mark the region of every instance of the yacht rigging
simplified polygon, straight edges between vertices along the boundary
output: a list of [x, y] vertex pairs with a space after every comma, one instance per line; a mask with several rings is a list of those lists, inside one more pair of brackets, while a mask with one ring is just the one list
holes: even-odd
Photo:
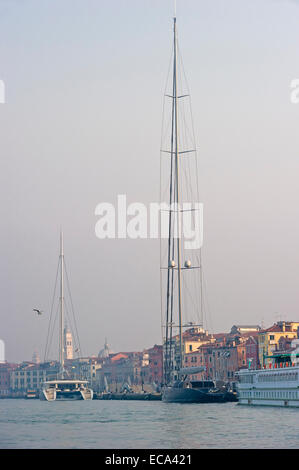
[[[63, 234], [61, 231], [60, 238], [60, 251], [58, 269], [60, 272], [59, 317], [59, 371], [57, 380], [49, 380], [44, 382], [40, 391], [40, 399], [49, 401], [60, 400], [89, 400], [93, 399], [93, 390], [89, 388], [88, 380], [72, 379], [66, 377], [65, 362], [66, 345], [65, 344], [65, 312], [64, 277], [66, 272], [65, 267], [63, 239]], [[51, 317], [50, 319], [45, 354], [45, 359], [50, 346], [49, 344]], [[55, 281], [54, 296], [53, 295], [52, 310], [53, 308], [54, 300], [56, 289], [56, 283]], [[54, 321], [52, 335], [55, 327], [55, 319]], [[78, 353], [81, 348], [77, 348]]]
[[[227, 392], [216, 389], [214, 382], [205, 380], [192, 382], [189, 378], [205, 371], [205, 367], [184, 367], [184, 329], [188, 328], [199, 333], [204, 333], [203, 324], [203, 289], [201, 245], [202, 241], [202, 206], [199, 202], [197, 159], [190, 96], [178, 47], [177, 21], [176, 14], [173, 19], [173, 42], [172, 75], [169, 92], [166, 87], [164, 107], [164, 117], [166, 105], [170, 106], [169, 112], [170, 118], [162, 132], [161, 147], [161, 187], [160, 202], [166, 199], [169, 203], [169, 209], [162, 212], [166, 213], [168, 231], [163, 256], [163, 245], [162, 234], [160, 247], [161, 259], [161, 301], [164, 351], [163, 364], [163, 383], [162, 400], [169, 402], [219, 402], [230, 401], [234, 398]], [[163, 190], [164, 176], [167, 184]], [[195, 239], [191, 244], [191, 233]]]

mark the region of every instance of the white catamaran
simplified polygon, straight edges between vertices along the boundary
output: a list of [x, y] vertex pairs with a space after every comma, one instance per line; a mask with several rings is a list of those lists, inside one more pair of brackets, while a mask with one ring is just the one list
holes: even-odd
[[89, 388], [87, 380], [69, 379], [65, 378], [65, 356], [64, 333], [64, 263], [63, 240], [63, 235], [61, 232], [60, 241], [60, 254], [59, 258], [60, 276], [60, 293], [59, 304], [60, 308], [59, 337], [59, 359], [60, 367], [59, 378], [56, 380], [45, 381], [42, 385], [39, 396], [41, 400], [53, 401], [56, 400], [93, 400], [93, 390]]

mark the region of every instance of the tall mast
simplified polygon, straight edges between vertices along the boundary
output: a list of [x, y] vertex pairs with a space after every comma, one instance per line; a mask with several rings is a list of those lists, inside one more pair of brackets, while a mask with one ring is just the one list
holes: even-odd
[[64, 264], [63, 241], [63, 233], [61, 230], [60, 239], [60, 343], [59, 360], [61, 367], [61, 375], [63, 379], [64, 371]]
[[177, 218], [176, 216], [177, 224], [177, 242], [178, 286], [178, 304], [179, 326], [179, 346], [180, 350], [179, 361], [180, 359], [179, 368], [183, 367], [182, 366], [182, 356], [183, 352], [182, 348], [183, 344], [182, 337], [182, 310], [181, 287], [181, 238], [180, 215], [179, 205], [180, 201], [179, 182], [179, 149], [178, 126], [178, 90], [177, 57], [177, 38], [176, 17], [174, 17], [174, 61], [173, 80], [174, 98], [174, 111], [175, 119], [174, 126], [175, 148], [175, 170], [176, 192], [176, 210]]
[[[174, 277], [176, 269], [178, 274], [178, 303], [177, 307], [178, 311], [179, 343], [179, 368], [182, 368], [182, 312], [181, 289], [181, 261], [180, 216], [179, 205], [180, 201], [179, 184], [179, 148], [178, 125], [178, 83], [177, 42], [176, 15], [174, 18], [174, 27], [173, 31], [174, 35], [173, 39], [174, 49], [172, 91], [172, 112], [171, 135], [171, 149], [170, 153], [171, 157], [169, 199], [171, 209], [174, 203], [174, 210], [170, 209], [169, 216], [168, 253], [167, 294], [166, 301], [166, 327], [165, 350], [164, 379], [166, 385], [171, 378], [170, 374], [173, 369], [172, 356], [173, 315], [174, 305]], [[175, 221], [177, 225], [177, 244], [175, 244], [174, 233], [175, 229], [174, 225]], [[177, 254], [177, 267], [174, 265], [175, 251]]]
[[[197, 158], [191, 106], [189, 89], [179, 55], [176, 14], [174, 14], [173, 23], [173, 60], [170, 79], [171, 83], [166, 82], [165, 99], [171, 99], [171, 120], [165, 123], [165, 132], [162, 131], [161, 164], [160, 170], [161, 188], [161, 203], [164, 198], [162, 194], [162, 160], [165, 162], [166, 177], [168, 184], [167, 188], [170, 206], [168, 223], [167, 266], [164, 265], [161, 248], [161, 269], [166, 270], [165, 289], [166, 287], [165, 310], [162, 302], [162, 314], [166, 320], [165, 328], [163, 364], [164, 376], [164, 381], [166, 385], [176, 376], [175, 369], [179, 370], [183, 367], [184, 349], [183, 329], [189, 325], [202, 327], [203, 305], [201, 251], [197, 254], [195, 250], [200, 249], [197, 237], [194, 244], [183, 245], [184, 236], [188, 237], [182, 223], [186, 221], [186, 228], [193, 222], [196, 230], [196, 236], [200, 236], [201, 224], [201, 209], [198, 204], [190, 208], [184, 208], [183, 202], [195, 200], [192, 187], [192, 183], [196, 185], [197, 202], [199, 200], [197, 174]], [[192, 249], [191, 258], [184, 260], [185, 250]], [[200, 316], [199, 324], [188, 321]], [[187, 219], [181, 220], [184, 212], [189, 212]], [[200, 277], [200, 291], [198, 287], [198, 272]], [[188, 99], [187, 110], [185, 104], [184, 98]], [[166, 160], [162, 159], [163, 154], [166, 154]], [[167, 139], [164, 146], [164, 134]], [[182, 75], [179, 71], [182, 66]], [[186, 122], [189, 117], [190, 123]], [[161, 272], [161, 282], [163, 277]], [[188, 324], [184, 324], [185, 319]]]

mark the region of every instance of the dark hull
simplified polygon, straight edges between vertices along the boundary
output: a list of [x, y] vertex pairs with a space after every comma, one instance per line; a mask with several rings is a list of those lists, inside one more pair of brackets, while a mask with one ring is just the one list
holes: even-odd
[[83, 398], [80, 392], [59, 391], [58, 391], [56, 393], [56, 400], [62, 401], [63, 400], [83, 400]]
[[192, 388], [182, 388], [168, 387], [163, 390], [162, 397], [162, 401], [172, 403], [223, 403], [229, 401], [233, 401], [230, 396], [227, 395], [227, 393], [217, 392], [202, 391], [198, 389]]
[[230, 402], [238, 402], [238, 397], [236, 393], [230, 392], [226, 392], [225, 395], [225, 401]]
[[138, 393], [103, 393], [102, 395], [98, 395], [95, 399], [108, 400], [148, 400], [146, 401], [153, 400], [161, 400], [161, 394], [157, 394], [145, 393], [144, 394]]

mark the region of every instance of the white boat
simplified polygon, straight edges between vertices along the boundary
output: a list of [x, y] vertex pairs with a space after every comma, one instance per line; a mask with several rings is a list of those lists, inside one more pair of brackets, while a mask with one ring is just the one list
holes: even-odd
[[60, 369], [59, 378], [56, 380], [45, 381], [42, 385], [39, 395], [40, 400], [44, 401], [67, 400], [93, 400], [93, 391], [89, 386], [87, 380], [74, 379], [66, 378], [65, 375], [64, 361], [65, 357], [64, 342], [64, 263], [63, 240], [63, 235], [61, 232], [60, 241], [60, 254], [59, 258], [60, 274], [60, 296], [59, 300], [60, 310], [60, 320], [59, 343], [59, 355]]
[[73, 380], [63, 379], [61, 380], [56, 380], [48, 381], [44, 382], [42, 388], [40, 392], [40, 400], [44, 401], [65, 400], [93, 400], [93, 392], [88, 386], [88, 381], [84, 380]]
[[293, 407], [299, 407], [299, 365], [295, 362], [272, 362], [267, 368], [261, 369], [246, 369], [240, 370], [237, 374], [239, 381], [237, 385], [239, 405], [259, 405], [270, 406]]

